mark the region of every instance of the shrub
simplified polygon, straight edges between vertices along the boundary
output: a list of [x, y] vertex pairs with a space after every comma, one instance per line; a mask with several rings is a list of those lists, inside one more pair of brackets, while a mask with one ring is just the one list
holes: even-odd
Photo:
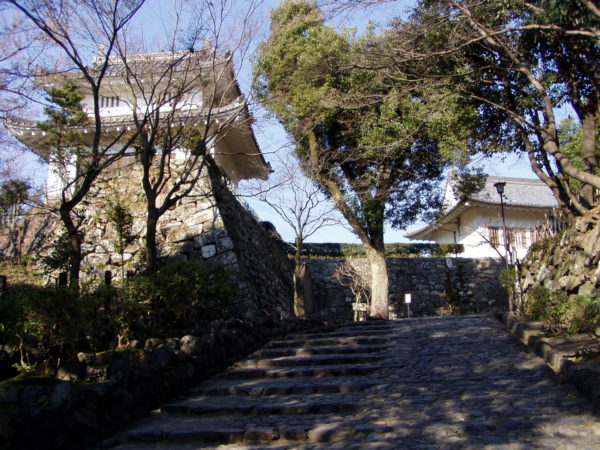
[[[449, 255], [462, 253], [464, 249], [462, 244], [434, 244], [412, 243], [385, 244], [385, 254], [387, 258], [412, 257], [444, 257]], [[360, 244], [318, 243], [304, 243], [302, 247], [302, 258], [335, 258], [366, 257], [364, 247]], [[295, 253], [295, 247], [290, 244], [284, 243], [284, 251], [289, 254]]]
[[142, 339], [150, 337], [171, 337], [179, 331], [197, 329], [206, 323], [225, 316], [231, 313], [237, 296], [234, 273], [223, 267], [197, 263], [170, 262], [160, 267], [156, 274], [140, 274], [124, 285], [109, 286], [89, 284], [83, 284], [78, 291], [69, 287], [11, 286], [8, 292], [0, 301], [0, 346], [7, 345], [17, 350], [20, 360], [19, 371], [52, 374], [61, 363], [74, 358], [78, 352], [98, 352], [112, 349], [134, 339]]
[[41, 258], [41, 264], [44, 270], [49, 273], [56, 271], [68, 271], [69, 267], [72, 250], [69, 239], [68, 234], [65, 232], [54, 240], [51, 248], [53, 249], [51, 253]]
[[550, 332], [558, 332], [565, 327], [567, 323], [568, 299], [566, 293], [559, 291], [551, 291], [548, 289], [540, 286], [530, 290], [527, 295], [526, 315], [532, 319], [544, 321]]
[[69, 287], [51, 287], [22, 286], [9, 292], [0, 305], [0, 344], [18, 348], [22, 370], [46, 373], [52, 372], [60, 363], [60, 361], [73, 355], [86, 340], [85, 335], [93, 335], [93, 318], [98, 312], [96, 297], [90, 294], [81, 294]]
[[584, 296], [578, 295], [573, 297], [572, 319], [568, 329], [569, 333], [588, 333], [597, 336], [597, 330], [600, 326], [600, 295]]
[[[130, 324], [134, 324], [133, 316], [140, 315], [141, 322], [137, 323], [137, 332], [155, 337], [166, 337], [175, 330], [189, 329], [225, 316], [230, 313], [237, 297], [237, 292], [234, 273], [222, 266], [209, 265], [204, 263], [184, 262], [167, 262], [155, 273], [141, 273], [125, 285], [123, 294], [120, 300], [123, 315]], [[122, 330], [124, 334], [133, 335], [136, 329]]]
[[589, 296], [577, 295], [568, 296], [564, 291], [551, 291], [543, 287], [536, 287], [528, 292], [527, 316], [533, 319], [544, 321], [549, 331], [556, 333], [561, 331], [565, 331], [570, 334], [585, 333], [595, 334], [597, 329], [600, 325], [600, 298], [597, 294]]

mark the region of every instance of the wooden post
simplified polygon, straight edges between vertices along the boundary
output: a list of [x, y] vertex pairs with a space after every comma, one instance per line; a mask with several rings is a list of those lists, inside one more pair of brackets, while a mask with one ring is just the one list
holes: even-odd
[[67, 272], [60, 272], [58, 278], [58, 286], [67, 286], [68, 282], [68, 279]]
[[108, 270], [104, 272], [104, 282], [106, 286], [110, 286], [112, 282], [112, 272], [109, 270]]

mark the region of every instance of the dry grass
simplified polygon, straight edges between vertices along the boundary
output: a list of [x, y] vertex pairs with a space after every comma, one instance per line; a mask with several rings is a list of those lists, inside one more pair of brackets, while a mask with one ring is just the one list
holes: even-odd
[[42, 277], [35, 265], [31, 260], [24, 259], [19, 263], [11, 259], [0, 259], [0, 275], [5, 275], [8, 279], [8, 286], [25, 285], [42, 286], [43, 282]]

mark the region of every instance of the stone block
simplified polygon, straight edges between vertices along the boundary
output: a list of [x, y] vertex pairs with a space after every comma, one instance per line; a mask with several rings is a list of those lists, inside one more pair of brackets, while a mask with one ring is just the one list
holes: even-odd
[[216, 255], [217, 251], [216, 249], [216, 245], [212, 244], [208, 244], [210, 245], [205, 245], [201, 247], [202, 256], [204, 259], [208, 259]]
[[187, 354], [193, 355], [201, 353], [202, 349], [202, 341], [198, 337], [190, 335], [186, 335], [181, 338], [180, 343], [180, 347], [181, 351]]
[[228, 266], [232, 266], [238, 262], [238, 260], [237, 256], [234, 252], [230, 251], [226, 251], [228, 252], [219, 255], [218, 260], [219, 263]]
[[50, 406], [55, 408], [59, 408], [65, 405], [71, 393], [71, 383], [68, 382], [58, 383], [54, 389], [50, 398]]
[[334, 442], [351, 437], [355, 433], [355, 429], [353, 426], [341, 424], [323, 424], [311, 429], [308, 433], [308, 440], [315, 443], [318, 442], [322, 443], [327, 442]]
[[18, 387], [13, 385], [0, 385], [0, 403], [16, 403], [18, 400]]
[[234, 246], [233, 240], [229, 237], [228, 236], [226, 237], [220, 238], [217, 242], [217, 249], [219, 253], [222, 253], [229, 250], [233, 250]]

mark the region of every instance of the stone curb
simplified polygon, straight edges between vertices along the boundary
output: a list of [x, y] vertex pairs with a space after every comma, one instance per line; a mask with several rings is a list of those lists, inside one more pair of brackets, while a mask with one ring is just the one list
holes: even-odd
[[549, 343], [545, 341], [544, 336], [540, 331], [529, 327], [527, 323], [520, 321], [518, 317], [509, 312], [503, 312], [496, 315], [500, 320], [511, 333], [543, 359], [554, 372], [563, 376], [572, 384], [596, 407], [600, 407], [600, 371], [577, 367], [577, 363], [565, 358], [552, 347]]

